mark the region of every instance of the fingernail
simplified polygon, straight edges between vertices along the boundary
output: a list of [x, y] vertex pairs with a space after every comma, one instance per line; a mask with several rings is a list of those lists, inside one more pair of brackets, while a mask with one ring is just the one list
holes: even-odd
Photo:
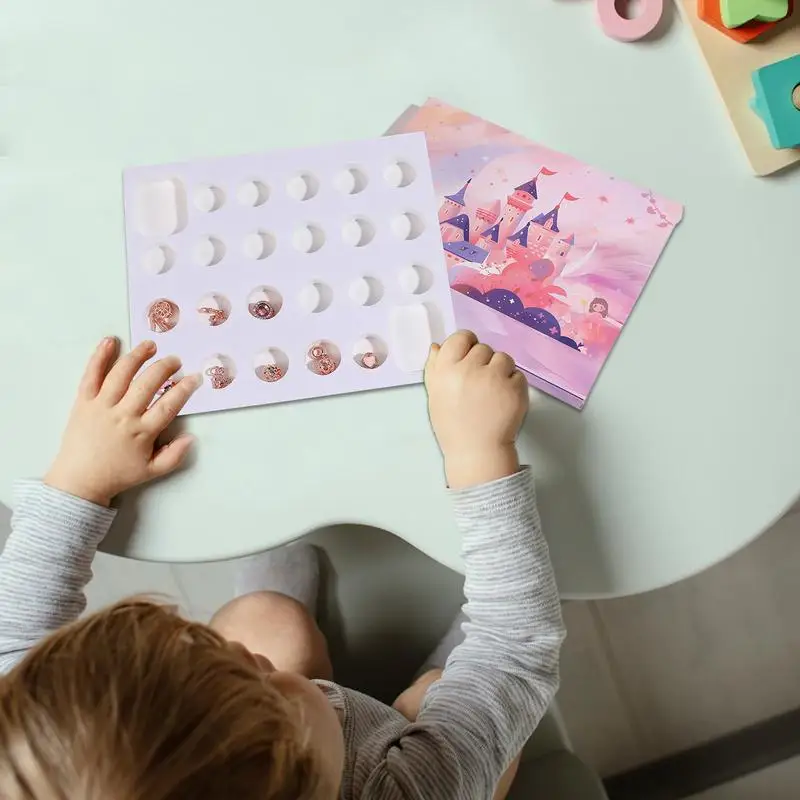
[[101, 341], [99, 345], [100, 348], [105, 348], [110, 346], [116, 341], [115, 337], [108, 336], [110, 337], [104, 337]]
[[202, 375], [199, 373], [194, 373], [186, 377], [187, 380], [194, 389], [198, 388], [202, 383]]
[[150, 340], [144, 340], [141, 344], [145, 351], [150, 351], [156, 349], [156, 345], [154, 341]]

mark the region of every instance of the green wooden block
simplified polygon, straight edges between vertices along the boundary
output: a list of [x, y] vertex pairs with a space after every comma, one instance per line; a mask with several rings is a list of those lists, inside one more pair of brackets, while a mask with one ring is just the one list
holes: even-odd
[[722, 21], [727, 28], [737, 28], [753, 20], [768, 22], [774, 22], [785, 18], [789, 13], [789, 0], [721, 0]]
[[793, 148], [800, 147], [800, 109], [796, 104], [800, 95], [796, 90], [800, 87], [800, 54], [753, 71], [752, 78], [755, 89], [755, 96], [750, 103], [751, 107], [763, 120], [768, 130], [773, 146], [778, 149]]

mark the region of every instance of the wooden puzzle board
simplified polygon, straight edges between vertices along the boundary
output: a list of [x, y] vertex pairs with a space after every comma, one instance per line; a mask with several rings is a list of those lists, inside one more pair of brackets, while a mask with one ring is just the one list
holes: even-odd
[[754, 172], [759, 175], [768, 175], [800, 160], [800, 149], [778, 150], [772, 146], [766, 127], [748, 104], [754, 93], [751, 75], [754, 70], [800, 53], [800, 9], [796, 9], [792, 18], [759, 41], [741, 45], [700, 20], [697, 14], [697, 0], [677, 0], [682, 12], [694, 33]]

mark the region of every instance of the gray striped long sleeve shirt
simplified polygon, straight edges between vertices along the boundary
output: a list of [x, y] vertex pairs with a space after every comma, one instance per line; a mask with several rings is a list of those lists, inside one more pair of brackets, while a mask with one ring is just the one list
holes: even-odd
[[[346, 763], [341, 793], [342, 800], [489, 800], [499, 779], [539, 723], [558, 687], [558, 653], [565, 634], [547, 545], [540, 528], [531, 475], [525, 469], [516, 475], [482, 486], [451, 492], [457, 522], [463, 536], [466, 606], [465, 641], [450, 654], [442, 678], [428, 689], [416, 722], [410, 723], [393, 709], [372, 698], [329, 682], [318, 682], [342, 717], [346, 747]], [[0, 558], [0, 671], [9, 671], [43, 636], [76, 618], [85, 608], [83, 589], [91, 577], [91, 564], [97, 547], [113, 521], [115, 512], [60, 492], [33, 480], [17, 483], [12, 533]]]

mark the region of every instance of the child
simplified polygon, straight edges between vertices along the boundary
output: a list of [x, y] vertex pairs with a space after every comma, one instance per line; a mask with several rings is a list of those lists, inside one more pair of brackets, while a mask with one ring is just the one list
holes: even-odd
[[116, 340], [104, 339], [87, 366], [58, 456], [44, 480], [18, 483], [13, 530], [0, 561], [0, 668], [7, 674], [0, 679], [0, 796], [6, 800], [330, 800], [337, 798], [465, 800], [505, 796], [520, 750], [537, 725], [556, 691], [558, 654], [564, 633], [553, 572], [539, 524], [531, 477], [519, 464], [514, 442], [527, 408], [526, 381], [509, 357], [478, 343], [472, 333], [459, 332], [431, 351], [425, 374], [431, 423], [442, 452], [456, 519], [462, 533], [465, 570], [465, 639], [431, 670], [390, 706], [333, 683], [325, 642], [313, 619], [317, 566], [310, 546], [289, 546], [250, 561], [239, 579], [239, 597], [219, 611], [209, 627], [183, 620], [170, 608], [135, 598], [78, 621], [95, 550], [114, 520], [111, 499], [120, 492], [177, 469], [193, 444], [185, 434], [160, 448], [154, 442], [200, 384], [199, 376], [184, 377], [152, 404], [158, 389], [181, 367], [176, 357], [161, 358], [135, 377], [157, 349], [146, 341], [115, 362]]

